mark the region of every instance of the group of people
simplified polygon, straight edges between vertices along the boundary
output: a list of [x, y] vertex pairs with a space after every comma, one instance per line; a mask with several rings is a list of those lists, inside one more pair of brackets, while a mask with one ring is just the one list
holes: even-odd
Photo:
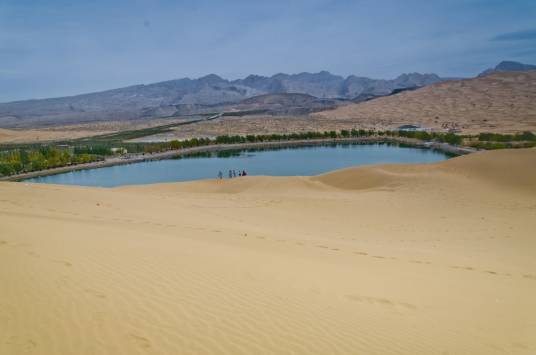
[[[238, 177], [237, 176], [236, 170], [232, 169], [234, 170], [229, 170], [228, 175], [229, 179], [234, 178]], [[239, 169], [238, 174], [239, 177], [247, 176], [247, 172], [244, 170], [240, 171]], [[222, 171], [219, 171], [218, 173], [218, 177], [219, 179], [223, 179], [223, 175]]]

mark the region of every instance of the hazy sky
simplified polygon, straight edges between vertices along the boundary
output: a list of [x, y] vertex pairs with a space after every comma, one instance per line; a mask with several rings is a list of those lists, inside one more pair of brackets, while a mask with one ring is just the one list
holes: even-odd
[[404, 72], [433, 72], [445, 76], [471, 76], [504, 60], [514, 60], [536, 64], [536, 0], [297, 0], [293, 1], [273, 0], [194, 0], [190, 1], [152, 0], [0, 0], [0, 102], [22, 99], [61, 96], [183, 77], [196, 77], [214, 73], [232, 79], [252, 74], [271, 75], [280, 72], [295, 73], [325, 70], [342, 75], [353, 74], [378, 78], [392, 78]]

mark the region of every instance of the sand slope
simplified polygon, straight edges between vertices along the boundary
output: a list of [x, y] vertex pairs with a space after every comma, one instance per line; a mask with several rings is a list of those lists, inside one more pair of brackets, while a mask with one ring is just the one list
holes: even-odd
[[536, 346], [536, 149], [479, 153], [429, 165], [393, 165], [348, 169], [312, 178], [251, 177], [229, 181], [212, 181], [105, 189], [0, 182], [0, 354], [470, 354], [535, 354]]
[[404, 124], [418, 124], [425, 127], [441, 129], [448, 128], [456, 128], [468, 133], [487, 132], [503, 132], [536, 131], [536, 70], [525, 72], [502, 72], [471, 79], [448, 81], [434, 84], [414, 91], [410, 91], [362, 103], [349, 105], [318, 113], [313, 116], [341, 123], [347, 121], [359, 126], [382, 129], [392, 129]]

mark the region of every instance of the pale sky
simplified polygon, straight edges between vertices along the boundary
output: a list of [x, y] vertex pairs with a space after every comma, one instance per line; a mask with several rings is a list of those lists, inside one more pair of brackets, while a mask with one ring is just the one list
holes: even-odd
[[251, 74], [270, 75], [281, 72], [290, 73], [327, 71], [344, 76], [351, 74], [376, 78], [393, 78], [404, 72], [436, 73], [442, 76], [472, 76], [504, 59], [536, 64], [536, 1], [532, 0], [303, 0], [288, 1], [216, 0], [177, 1], [165, 0], [32, 0], [0, 0], [0, 102], [33, 98], [63, 96], [185, 77], [193, 78], [214, 73], [231, 80]]

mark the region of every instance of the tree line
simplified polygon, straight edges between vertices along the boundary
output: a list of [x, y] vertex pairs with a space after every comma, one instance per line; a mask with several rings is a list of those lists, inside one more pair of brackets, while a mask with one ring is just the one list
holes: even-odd
[[0, 151], [0, 175], [6, 176], [23, 173], [53, 168], [102, 160], [102, 156], [84, 153], [78, 154], [73, 154], [68, 150], [50, 146], [42, 146], [42, 147], [26, 149], [16, 149], [4, 151]]
[[507, 142], [536, 141], [536, 135], [528, 131], [523, 132], [515, 134], [509, 134], [487, 133], [480, 133], [478, 137], [478, 141], [495, 142]]
[[[321, 139], [353, 138], [366, 137], [401, 137], [427, 141], [442, 142], [457, 145], [465, 144], [484, 149], [495, 149], [524, 146], [536, 146], [536, 136], [530, 132], [525, 132], [513, 135], [504, 135], [492, 133], [482, 133], [477, 136], [463, 136], [452, 133], [429, 132], [423, 131], [380, 131], [360, 129], [350, 129], [352, 130], [328, 131], [321, 132], [317, 131], [283, 134], [239, 135], [223, 135], [212, 138], [195, 138], [157, 143], [123, 143], [118, 146], [121, 152], [124, 148], [128, 153], [137, 154], [148, 154], [188, 148], [212, 145], [253, 143]], [[56, 146], [28, 146], [0, 151], [0, 175], [5, 176], [77, 164], [99, 161], [116, 154], [117, 142], [100, 142], [95, 144], [89, 143], [75, 145], [67, 149]], [[519, 144], [513, 146], [510, 142], [518, 142]]]

